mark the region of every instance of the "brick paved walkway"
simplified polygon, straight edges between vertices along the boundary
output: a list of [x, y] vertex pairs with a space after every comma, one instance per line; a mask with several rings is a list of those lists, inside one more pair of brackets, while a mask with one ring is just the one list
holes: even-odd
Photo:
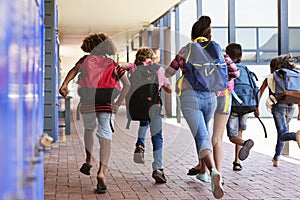
[[[169, 181], [165, 184], [155, 184], [151, 176], [152, 148], [150, 137], [147, 138], [145, 159], [147, 164], [142, 165], [134, 163], [132, 159], [136, 137], [138, 124], [133, 122], [129, 130], [125, 129], [126, 121], [125, 108], [121, 107], [117, 117], [113, 139], [112, 151], [107, 174], [108, 194], [95, 194], [96, 182], [96, 175], [99, 157], [98, 151], [99, 147], [98, 140], [95, 139], [94, 157], [95, 162], [91, 171], [92, 175], [88, 176], [82, 174], [78, 171], [85, 159], [82, 122], [72, 116], [71, 135], [66, 135], [66, 141], [62, 137], [63, 130], [60, 130], [59, 140], [49, 149], [44, 153], [45, 200], [77, 200], [82, 199], [86, 200], [93, 199], [161, 199], [214, 199], [211, 190], [210, 182], [206, 183], [201, 182], [194, 177], [186, 175], [188, 169], [197, 163], [195, 148], [191, 134], [185, 124], [179, 125], [172, 120], [166, 119], [163, 127], [164, 141], [164, 163], [166, 176]], [[273, 167], [271, 161], [275, 140], [273, 122], [264, 119], [270, 137], [265, 139], [259, 123], [250, 118], [245, 138], [251, 137], [255, 140], [255, 145], [248, 159], [242, 162], [243, 170], [239, 172], [232, 171], [232, 164], [234, 153], [234, 147], [224, 136], [224, 152], [223, 175], [225, 183], [224, 187], [225, 191], [224, 199], [300, 199], [300, 161], [294, 158], [283, 158], [278, 168]]]

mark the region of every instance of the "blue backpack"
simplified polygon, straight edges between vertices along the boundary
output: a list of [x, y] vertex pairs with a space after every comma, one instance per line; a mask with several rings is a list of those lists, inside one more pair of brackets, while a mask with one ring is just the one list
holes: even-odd
[[[258, 106], [260, 94], [260, 90], [258, 86], [256, 85], [256, 81], [258, 81], [258, 79], [255, 73], [251, 72], [244, 64], [240, 63], [235, 63], [237, 67], [238, 67], [240, 72], [240, 76], [234, 79], [234, 91], [232, 91], [232, 100], [231, 113], [234, 113], [234, 115], [241, 116], [248, 113], [255, 112]], [[267, 138], [267, 132], [264, 124], [261, 119], [257, 116], [256, 118], [258, 119], [262, 126], [264, 130], [265, 138]]]
[[275, 83], [275, 93], [273, 94], [278, 102], [282, 103], [293, 104], [300, 104], [300, 72], [294, 69], [281, 68], [273, 72]]
[[234, 113], [238, 114], [239, 116], [256, 111], [256, 110], [258, 106], [260, 94], [260, 90], [256, 83], [258, 80], [257, 76], [247, 68], [248, 67], [243, 64], [239, 63], [236, 63], [237, 67], [239, 67], [240, 75], [240, 76], [234, 79], [234, 90], [232, 93], [232, 101], [231, 112]]
[[198, 91], [209, 92], [214, 92], [226, 90], [228, 85], [228, 80], [227, 65], [224, 60], [220, 46], [216, 42], [210, 41], [212, 42], [201, 42], [203, 43], [193, 42], [186, 45], [186, 49], [184, 57], [186, 61], [186, 70], [183, 76], [189, 83], [194, 90]]

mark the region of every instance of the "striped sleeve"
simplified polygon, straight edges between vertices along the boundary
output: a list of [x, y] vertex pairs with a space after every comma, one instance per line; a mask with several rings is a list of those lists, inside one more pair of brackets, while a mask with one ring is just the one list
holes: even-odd
[[226, 64], [227, 64], [228, 72], [228, 76], [229, 80], [231, 80], [238, 77], [240, 74], [239, 69], [236, 65], [226, 53], [223, 54]]
[[179, 52], [175, 57], [171, 63], [170, 63], [169, 67], [166, 68], [165, 73], [166, 77], [168, 77], [168, 78], [172, 76], [176, 73], [179, 68], [181, 69], [183, 73], [185, 72], [185, 68], [184, 65], [185, 61], [184, 56], [185, 48], [182, 48]]

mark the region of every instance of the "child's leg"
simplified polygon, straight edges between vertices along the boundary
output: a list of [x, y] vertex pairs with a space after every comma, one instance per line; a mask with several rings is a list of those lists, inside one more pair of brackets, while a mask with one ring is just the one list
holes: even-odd
[[84, 126], [84, 142], [86, 155], [86, 159], [85, 163], [81, 166], [80, 171], [81, 172], [86, 175], [90, 175], [90, 170], [92, 166], [92, 159], [94, 140], [94, 130], [95, 130], [97, 126], [96, 115], [95, 113], [82, 113], [82, 117]]
[[97, 176], [98, 177], [104, 178], [105, 173], [108, 163], [110, 157], [111, 147], [111, 140], [104, 138], [99, 138], [100, 150], [99, 152], [100, 156], [100, 167], [98, 171]]
[[162, 154], [163, 146], [162, 127], [162, 119], [158, 114], [156, 117], [151, 119], [150, 125], [151, 139], [153, 146], [153, 156], [154, 160], [152, 164], [152, 166], [153, 170], [160, 169], [164, 168], [163, 167]]
[[138, 136], [136, 144], [136, 146], [141, 145], [144, 149], [145, 145], [145, 141], [147, 130], [149, 126], [149, 121], [140, 121], [138, 132]]
[[242, 139], [242, 135], [239, 134], [241, 134], [239, 131], [239, 118], [237, 114], [236, 113], [232, 113], [229, 117], [226, 127], [227, 129], [227, 135], [232, 143], [235, 144], [235, 158], [233, 163], [234, 167], [233, 168], [234, 170], [238, 167], [240, 162], [238, 158], [238, 154], [241, 148], [245, 141]]
[[288, 124], [292, 117], [294, 112], [294, 107], [286, 104], [276, 104], [272, 106], [272, 109], [271, 109], [276, 128], [278, 136], [277, 139], [277, 143], [275, 149], [275, 154], [273, 158], [276, 161], [278, 161], [284, 147], [284, 141], [290, 140], [287, 138], [291, 138], [292, 135], [295, 139], [295, 133], [289, 133], [288, 130]]
[[100, 150], [99, 155], [100, 156], [99, 169], [97, 173], [97, 178], [98, 182], [96, 191], [99, 193], [105, 193], [106, 191], [106, 183], [105, 174], [110, 156], [111, 148], [112, 134], [112, 130], [111, 126], [113, 126], [114, 119], [115, 115], [114, 114], [106, 113], [99, 113], [98, 115], [97, 113], [98, 122], [98, 126], [97, 135], [99, 139]]
[[145, 145], [145, 141], [147, 130], [149, 126], [149, 121], [140, 121], [140, 123], [138, 131], [138, 137], [135, 146], [137, 147], [135, 147], [133, 159], [135, 163], [143, 164], [145, 163], [144, 158]]
[[[238, 155], [240, 151], [240, 150], [242, 147], [242, 145], [236, 144], [235, 149], [235, 157], [234, 162], [236, 163], [240, 163], [240, 161], [238, 157]], [[242, 138], [242, 132], [244, 131], [240, 130], [238, 132], [238, 138]]]
[[226, 124], [228, 120], [229, 115], [227, 114], [221, 114], [215, 113], [214, 119], [213, 130], [212, 139], [213, 155], [217, 171], [218, 170], [221, 174], [222, 169], [223, 155], [223, 135], [225, 128]]
[[92, 157], [94, 141], [94, 130], [90, 130], [86, 129], [84, 131], [84, 140], [86, 155], [86, 162], [87, 164], [92, 165]]
[[97, 174], [97, 187], [96, 192], [99, 193], [105, 193], [107, 192], [106, 183], [105, 173], [107, 168], [111, 150], [111, 140], [104, 138], [99, 138], [100, 150], [99, 155], [100, 153], [100, 157], [99, 168]]

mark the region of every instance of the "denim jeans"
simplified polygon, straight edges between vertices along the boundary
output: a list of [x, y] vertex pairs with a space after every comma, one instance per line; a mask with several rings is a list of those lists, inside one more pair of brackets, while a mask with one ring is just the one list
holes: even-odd
[[227, 132], [227, 136], [230, 137], [237, 137], [238, 135], [238, 131], [242, 131], [246, 130], [247, 126], [247, 122], [248, 116], [250, 114], [245, 114], [239, 117], [237, 113], [231, 113], [227, 122], [226, 126]]
[[151, 121], [140, 121], [140, 125], [138, 131], [138, 140], [137, 138], [136, 146], [141, 145], [145, 148], [145, 141], [147, 129], [150, 127], [151, 139], [153, 147], [153, 156], [154, 162], [153, 160], [152, 166], [153, 170], [159, 169], [163, 168], [162, 159], [163, 140], [162, 135], [162, 117], [160, 112], [157, 112], [150, 114]]
[[215, 111], [217, 101], [216, 94], [212, 92], [200, 92], [187, 89], [182, 92], [180, 97], [181, 109], [184, 116], [187, 122], [195, 140], [197, 151], [199, 158], [207, 156], [202, 154], [203, 150], [208, 150], [212, 151], [210, 135], [209, 130], [209, 123]]
[[277, 142], [275, 150], [275, 154], [273, 158], [275, 160], [279, 160], [281, 154], [284, 147], [284, 141], [295, 140], [296, 140], [295, 132], [289, 132], [288, 129], [288, 125], [293, 116], [295, 109], [294, 105], [292, 104], [283, 104], [277, 103], [279, 104], [272, 105], [272, 109], [271, 109], [273, 117], [277, 131], [278, 136], [277, 137]]

